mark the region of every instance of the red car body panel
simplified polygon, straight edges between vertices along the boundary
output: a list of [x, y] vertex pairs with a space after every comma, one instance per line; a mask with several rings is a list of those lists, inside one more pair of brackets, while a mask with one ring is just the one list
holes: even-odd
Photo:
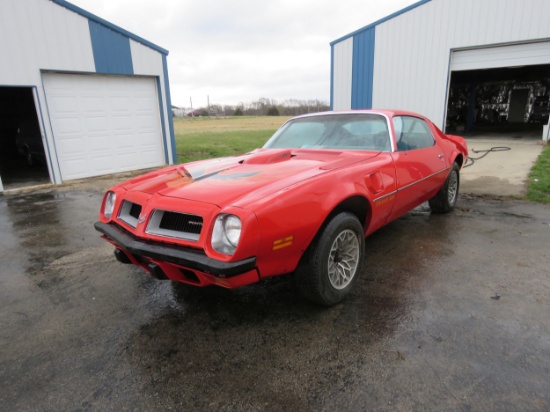
[[[397, 111], [359, 111], [384, 115], [388, 120], [392, 148], [388, 151], [296, 149], [259, 149], [241, 156], [201, 161], [169, 167], [128, 180], [110, 189], [116, 196], [112, 215], [108, 218], [102, 212], [96, 227], [117, 249], [119, 260], [139, 266], [156, 276], [160, 274], [170, 279], [200, 286], [212, 284], [232, 288], [257, 282], [263, 278], [293, 272], [308, 247], [330, 214], [342, 208], [354, 211], [362, 221], [366, 236], [435, 195], [444, 184], [451, 166], [456, 161], [461, 167], [467, 159], [467, 146], [462, 138], [444, 134], [426, 118], [412, 113]], [[183, 213], [202, 218], [202, 229], [197, 239], [183, 239], [150, 232], [148, 228], [155, 210]], [[392, 116], [414, 116], [427, 124], [435, 140], [435, 145], [423, 149], [399, 151]], [[242, 229], [238, 246], [232, 255], [221, 253], [212, 246], [211, 239], [216, 219], [219, 214], [235, 215], [242, 221]], [[129, 219], [120, 218], [124, 201], [139, 206]], [[105, 210], [105, 198], [101, 210]]]

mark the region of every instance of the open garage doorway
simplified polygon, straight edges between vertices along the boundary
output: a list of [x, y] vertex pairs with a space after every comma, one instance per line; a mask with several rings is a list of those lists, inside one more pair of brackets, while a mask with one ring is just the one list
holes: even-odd
[[445, 129], [449, 132], [458, 132], [463, 134], [492, 133], [525, 137], [541, 138], [543, 126], [548, 123], [550, 86], [550, 42], [542, 41], [520, 44], [512, 44], [453, 51], [451, 55], [450, 77], [446, 113]]
[[532, 137], [541, 138], [543, 126], [548, 123], [550, 108], [549, 102], [550, 86], [550, 65], [535, 65], [522, 67], [461, 71], [451, 72], [446, 122], [446, 132], [458, 132], [466, 134], [489, 133], [510, 134], [525, 137]]
[[34, 98], [33, 89], [29, 87], [0, 87], [0, 191], [27, 187], [50, 183], [51, 181], [48, 170], [45, 151]]

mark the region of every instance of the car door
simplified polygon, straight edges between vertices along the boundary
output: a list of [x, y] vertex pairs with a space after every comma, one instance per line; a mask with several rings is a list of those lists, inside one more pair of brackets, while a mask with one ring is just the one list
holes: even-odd
[[432, 197], [443, 184], [446, 177], [446, 163], [443, 150], [438, 146], [430, 128], [424, 119], [412, 116], [394, 116], [392, 120], [395, 136], [396, 149], [392, 154], [396, 171], [397, 191], [391, 219], [398, 217]]

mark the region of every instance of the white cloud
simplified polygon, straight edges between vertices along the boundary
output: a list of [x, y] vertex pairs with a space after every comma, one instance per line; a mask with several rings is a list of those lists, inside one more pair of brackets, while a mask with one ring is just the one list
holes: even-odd
[[169, 51], [168, 63], [173, 105], [189, 106], [189, 97], [193, 98], [193, 107], [205, 106], [208, 94], [211, 103], [232, 104], [252, 101], [264, 96], [281, 101], [289, 98], [322, 100], [328, 102], [330, 95], [330, 42], [416, 2], [412, 0], [342, 0], [338, 2], [320, 2], [316, 0], [274, 0], [267, 2], [255, 0], [214, 0], [206, 1], [156, 0], [72, 0], [72, 3]]

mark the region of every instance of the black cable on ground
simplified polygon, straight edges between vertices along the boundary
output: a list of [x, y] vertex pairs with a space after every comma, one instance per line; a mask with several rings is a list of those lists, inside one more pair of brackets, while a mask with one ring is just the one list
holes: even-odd
[[472, 149], [470, 153], [477, 153], [475, 154], [483, 153], [481, 156], [477, 157], [468, 157], [467, 163], [463, 166], [463, 168], [471, 166], [475, 163], [476, 160], [479, 160], [486, 156], [491, 152], [508, 151], [512, 149], [509, 147], [492, 147], [492, 148], [485, 150], [476, 150]]

